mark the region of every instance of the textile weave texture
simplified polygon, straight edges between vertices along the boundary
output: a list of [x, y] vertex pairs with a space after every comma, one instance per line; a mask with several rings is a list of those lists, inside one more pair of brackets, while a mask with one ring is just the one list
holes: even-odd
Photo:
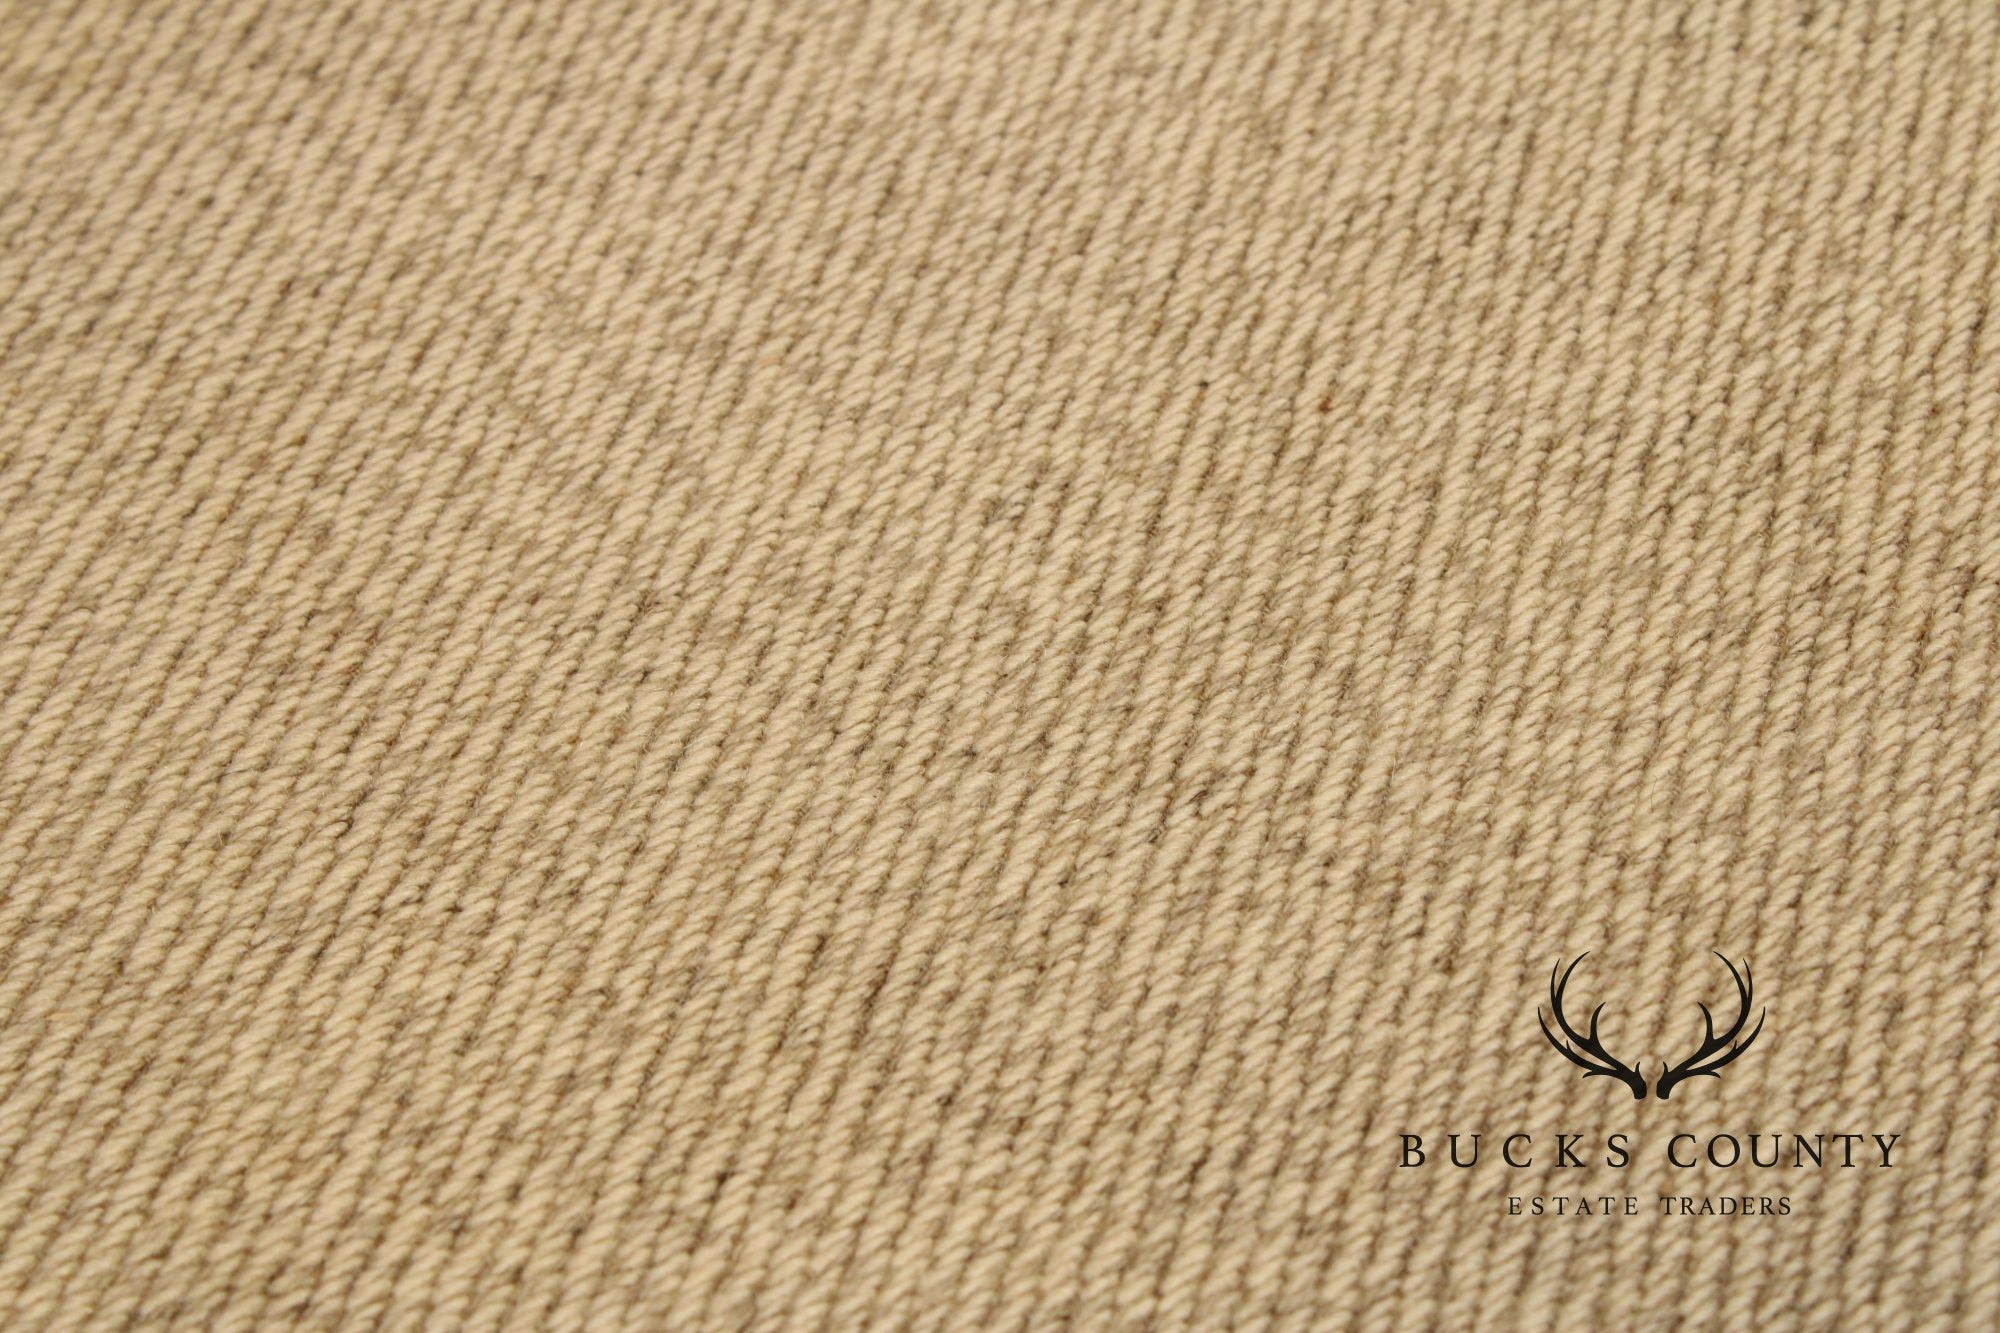
[[[1970, 0], [1229, 0], [1225, 2], [0, 0], [0, 1323], [10, 1328], [1994, 1328], [2000, 1314], [2000, 318], [2000, 7]], [[1645, 1098], [1567, 1063], [1540, 1031], [1552, 966], [1579, 956], [1567, 1017], [1651, 1078], [1737, 1008], [1715, 952], [1752, 963], [1762, 1033], [1721, 1073]], [[1669, 1165], [1679, 1134], [1900, 1134], [1892, 1166]], [[1637, 1215], [1514, 1215], [1508, 1199], [1631, 1195]], [[1661, 1199], [1786, 1198], [1787, 1215], [1683, 1215]], [[1476, 1168], [1447, 1160], [1448, 1133], [1483, 1135]], [[1533, 1135], [1532, 1167], [1498, 1160], [1512, 1133]]]

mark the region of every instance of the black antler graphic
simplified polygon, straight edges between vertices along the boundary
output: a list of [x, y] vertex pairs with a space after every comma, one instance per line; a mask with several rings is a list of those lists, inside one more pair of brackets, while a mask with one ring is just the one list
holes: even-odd
[[1557, 969], [1552, 969], [1550, 985], [1550, 1001], [1556, 1023], [1568, 1041], [1585, 1053], [1581, 1055], [1557, 1039], [1538, 1009], [1538, 1018], [1545, 1036], [1553, 1047], [1566, 1058], [1586, 1071], [1584, 1077], [1605, 1076], [1618, 1079], [1630, 1089], [1635, 1099], [1645, 1099], [1646, 1081], [1636, 1067], [1626, 1065], [1612, 1057], [1601, 1044], [1598, 1034], [1600, 1016], [1604, 1005], [1599, 1003], [1591, 1013], [1588, 1036], [1579, 1032], [1567, 1021], [1562, 1008], [1563, 993], [1576, 966], [1587, 956], [1587, 952], [1573, 961], [1557, 980]]
[[1718, 1036], [1711, 1013], [1705, 1004], [1698, 1004], [1704, 1016], [1705, 1036], [1699, 1050], [1679, 1064], [1669, 1069], [1662, 1061], [1662, 1072], [1654, 1084], [1655, 1095], [1662, 1100], [1667, 1099], [1673, 1087], [1685, 1079], [1700, 1076], [1716, 1076], [1719, 1070], [1747, 1050], [1761, 1030], [1765, 1013], [1761, 1011], [1756, 1027], [1739, 1042], [1738, 1037], [1746, 1023], [1753, 993], [1748, 959], [1744, 963], [1742, 973], [1723, 955], [1717, 952], [1732, 976], [1738, 992], [1739, 1014], [1728, 1031]]

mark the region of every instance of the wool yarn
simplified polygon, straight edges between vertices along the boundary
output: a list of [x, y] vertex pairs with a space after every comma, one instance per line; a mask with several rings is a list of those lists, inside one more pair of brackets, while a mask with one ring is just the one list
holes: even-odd
[[2000, 7], [1956, 0], [1075, 0], [0, 2], [0, 1323], [10, 1328], [1004, 1329], [1993, 1328], [2000, 1313], [2000, 318]]

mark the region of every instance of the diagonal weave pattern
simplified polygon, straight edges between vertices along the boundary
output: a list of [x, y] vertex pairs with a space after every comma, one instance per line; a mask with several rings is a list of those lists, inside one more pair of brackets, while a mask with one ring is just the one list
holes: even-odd
[[[1966, 2], [768, 3], [0, 2], [0, 1322], [9, 1327], [364, 1328], [1992, 1327], [2000, 1317], [2000, 906], [2000, 8]], [[1766, 1031], [1725, 1074], [1643, 1103], [1551, 1054], [1533, 1015], [1554, 961], [1592, 951], [1575, 985], [1621, 1052], [1678, 1059], [1727, 990], [1711, 949], [1754, 960]], [[1902, 1133], [1893, 1170], [1666, 1169], [1659, 1147], [1677, 1132]], [[1445, 1132], [1633, 1134], [1629, 1170], [1441, 1166]], [[1508, 1194], [1638, 1194], [1634, 1218], [1508, 1217]], [[1782, 1218], [1663, 1217], [1663, 1194], [1789, 1196]], [[1402, 1132], [1433, 1144], [1427, 1169], [1397, 1168]]]

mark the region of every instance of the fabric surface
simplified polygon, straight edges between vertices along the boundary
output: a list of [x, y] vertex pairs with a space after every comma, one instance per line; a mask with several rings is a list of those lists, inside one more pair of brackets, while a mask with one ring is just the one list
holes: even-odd
[[[1969, 1327], [2000, 1321], [2000, 907], [2000, 7], [1966, 0], [1183, 3], [4, 2], [0, 40], [0, 1322], [9, 1327], [997, 1328]], [[1549, 1049], [1549, 969], [1579, 956], [1564, 1014], [1648, 1082], [1743, 1009], [1715, 952], [1751, 965], [1763, 1029], [1718, 1075], [1640, 1098]], [[1670, 1165], [1675, 1135], [1898, 1135], [1892, 1165]], [[1509, 1199], [1631, 1195], [1637, 1215], [1538, 1215]], [[1679, 1213], [1728, 1196], [1788, 1201], [1785, 1215]], [[1477, 1167], [1450, 1165], [1449, 1133], [1483, 1135]], [[1498, 1160], [1513, 1133], [1532, 1134], [1531, 1167]]]

